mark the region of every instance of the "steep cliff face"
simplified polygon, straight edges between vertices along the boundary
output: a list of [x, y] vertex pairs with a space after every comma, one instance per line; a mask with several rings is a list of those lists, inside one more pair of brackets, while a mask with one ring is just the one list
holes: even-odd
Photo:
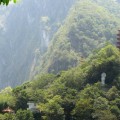
[[76, 4], [72, 8], [69, 13], [69, 14], [66, 19], [64, 25], [60, 27], [56, 34], [55, 34], [47, 52], [44, 56], [41, 63], [40, 62], [40, 66], [38, 69], [39, 72], [44, 72], [57, 73], [61, 71], [62, 70], [66, 70], [70, 68], [75, 66], [82, 61], [83, 57], [85, 58], [90, 54], [91, 54], [93, 50], [98, 49], [104, 46], [107, 41], [111, 42], [111, 43], [115, 44], [116, 40], [116, 35], [118, 28], [119, 30], [120, 22], [120, 16], [118, 13], [120, 10], [120, 5], [117, 1], [113, 0], [105, 0], [107, 1], [101, 0], [78, 0]]
[[21, 2], [14, 5], [12, 5], [12, 4], [7, 7], [2, 7], [0, 11], [0, 64], [0, 83], [1, 81], [0, 87], [10, 86], [8, 85], [14, 86], [18, 84], [20, 84], [24, 81], [28, 79], [30, 74], [32, 75], [34, 70], [34, 66], [36, 65], [36, 59], [38, 58], [40, 59], [47, 49], [49, 42], [53, 35], [59, 27], [62, 22], [66, 16], [69, 9], [74, 2], [75, 0], [44, 0], [22, 0]]

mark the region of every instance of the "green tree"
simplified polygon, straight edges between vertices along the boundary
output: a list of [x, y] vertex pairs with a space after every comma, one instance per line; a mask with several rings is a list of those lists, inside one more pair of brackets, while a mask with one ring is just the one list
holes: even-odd
[[1, 114], [0, 115], [0, 120], [5, 120], [5, 115]]
[[16, 120], [34, 120], [32, 112], [27, 110], [18, 110], [16, 114]]
[[82, 119], [87, 120], [91, 120], [92, 118], [91, 113], [92, 115], [93, 109], [92, 104], [92, 100], [88, 98], [89, 99], [80, 99], [76, 104], [76, 106], [74, 110], [73, 111], [73, 116], [76, 118], [74, 119], [80, 120], [84, 120]]
[[63, 109], [60, 104], [61, 104], [62, 100], [60, 96], [59, 95], [55, 95], [57, 96], [54, 96], [54, 98], [50, 100], [47, 101], [49, 102], [43, 105], [43, 103], [40, 107], [43, 113], [45, 113], [45, 117], [44, 115], [43, 119], [48, 120], [63, 120], [63, 116], [64, 112]]
[[7, 5], [8, 5], [10, 1], [13, 1], [15, 4], [16, 0], [0, 0], [0, 4]]
[[119, 120], [120, 118], [120, 110], [117, 106], [113, 105], [115, 106], [111, 106], [110, 110]]
[[13, 108], [15, 107], [16, 101], [15, 97], [12, 95], [12, 88], [8, 87], [6, 88], [2, 90], [1, 89], [0, 96], [0, 112], [3, 112], [1, 111], [9, 106]]
[[13, 95], [15, 96], [16, 100], [16, 107], [17, 111], [19, 109], [25, 109], [29, 106], [27, 106], [28, 99], [28, 95], [25, 90], [21, 87], [15, 87], [17, 88], [13, 89]]
[[16, 120], [15, 117], [15, 115], [13, 114], [7, 113], [4, 115], [5, 117], [6, 118], [2, 120]]
[[114, 114], [113, 115], [111, 111], [107, 110], [96, 110], [94, 114], [92, 114], [94, 119], [97, 120], [118, 120], [116, 116]]
[[110, 100], [114, 100], [119, 97], [119, 93], [118, 89], [114, 86], [113, 85], [111, 89], [109, 89], [109, 91], [107, 93], [107, 98]]

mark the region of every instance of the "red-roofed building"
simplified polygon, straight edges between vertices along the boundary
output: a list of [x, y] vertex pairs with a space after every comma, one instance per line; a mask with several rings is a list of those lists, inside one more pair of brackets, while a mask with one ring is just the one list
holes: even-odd
[[10, 107], [7, 107], [7, 108], [2, 111], [2, 112], [7, 113], [14, 113], [14, 109], [13, 111]]

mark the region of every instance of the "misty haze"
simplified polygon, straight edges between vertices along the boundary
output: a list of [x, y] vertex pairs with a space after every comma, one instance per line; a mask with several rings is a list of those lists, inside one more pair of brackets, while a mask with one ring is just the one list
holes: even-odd
[[120, 0], [0, 0], [0, 120], [120, 120]]

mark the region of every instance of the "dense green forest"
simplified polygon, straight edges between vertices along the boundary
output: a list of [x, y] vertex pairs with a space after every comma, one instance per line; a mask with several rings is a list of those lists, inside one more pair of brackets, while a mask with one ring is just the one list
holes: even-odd
[[[20, 3], [14, 8], [17, 12], [13, 10], [13, 7], [8, 5], [9, 0], [2, 0], [1, 3], [8, 6], [8, 12], [5, 12], [5, 8], [2, 6], [0, 13], [0, 83], [0, 88], [6, 87], [0, 90], [0, 120], [120, 120], [120, 50], [115, 46], [116, 42], [116, 36], [117, 32], [120, 27], [120, 4], [120, 0], [75, 0], [51, 0], [33, 0], [35, 1], [25, 0]], [[104, 73], [105, 77], [105, 83], [103, 83], [103, 78], [101, 78]], [[31, 109], [29, 105], [33, 105]], [[24, 80], [29, 79], [28, 82]], [[4, 12], [5, 16], [1, 13]]]
[[[33, 120], [34, 113], [26, 110], [28, 107], [26, 102], [33, 101], [37, 104], [37, 107], [40, 111], [40, 115], [38, 119], [36, 116], [35, 120], [119, 120], [120, 110], [120, 68], [119, 70], [120, 64], [120, 53], [118, 49], [114, 46], [110, 44], [106, 44], [105, 47], [92, 54], [78, 66], [67, 71], [62, 71], [59, 75], [49, 74], [37, 75], [33, 81], [27, 82], [22, 85], [12, 89], [8, 87], [0, 91], [0, 113], [1, 111], [0, 120], [22, 120]], [[2, 110], [9, 106], [15, 110], [16, 114], [2, 114]], [[101, 84], [101, 73], [105, 72], [107, 75], [105, 82], [105, 86]]]
[[58, 74], [62, 70], [67, 70], [80, 64], [80, 62], [91, 54], [96, 48], [98, 49], [103, 47], [107, 41], [112, 42], [110, 43], [115, 44], [116, 37], [117, 31], [120, 25], [120, 14], [119, 16], [120, 8], [120, 4], [118, 0], [83, 0], [48, 0], [21, 0], [21, 2], [14, 4], [10, 4], [6, 7], [7, 6], [1, 6], [0, 11], [0, 82], [3, 84], [0, 84], [0, 88], [3, 88], [7, 86], [11, 86], [14, 87], [21, 84], [25, 81], [32, 78], [36, 75], [40, 73], [53, 73]]
[[47, 72], [52, 73], [58, 73], [62, 70], [66, 70], [77, 65], [78, 65], [81, 60], [81, 59], [85, 58], [90, 54], [91, 54], [93, 50], [98, 49], [103, 47], [107, 41], [111, 42], [111, 43], [115, 44], [116, 36], [118, 28], [119, 30], [120, 22], [120, 15], [118, 14], [120, 11], [120, 5], [117, 1], [111, 0], [105, 0], [107, 1], [101, 0], [78, 0], [75, 5], [71, 8], [67, 17], [64, 24], [62, 25], [54, 36], [48, 49], [48, 50], [39, 63], [40, 65], [36, 67], [36, 73], [42, 72], [41, 73]]

